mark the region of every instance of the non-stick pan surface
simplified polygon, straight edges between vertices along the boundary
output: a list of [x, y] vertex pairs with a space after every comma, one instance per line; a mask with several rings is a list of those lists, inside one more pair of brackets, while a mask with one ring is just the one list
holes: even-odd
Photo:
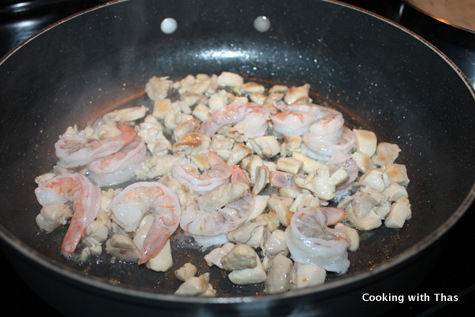
[[[0, 218], [2, 240], [16, 267], [34, 289], [59, 310], [73, 315], [102, 311], [121, 313], [137, 311], [144, 314], [165, 310], [170, 314], [227, 313], [263, 314], [318, 313], [351, 313], [340, 304], [345, 300], [354, 304], [353, 314], [369, 308], [368, 304], [361, 301], [361, 294], [366, 290], [376, 293], [404, 290], [415, 285], [432, 259], [438, 240], [461, 216], [473, 199], [475, 120], [474, 92], [459, 70], [432, 46], [394, 24], [357, 9], [329, 1], [305, 1], [280, 3], [260, 1], [155, 1], [124, 1], [97, 8], [60, 23], [25, 43], [5, 58], [0, 65], [2, 126], [0, 198], [3, 206]], [[399, 144], [402, 150], [399, 160], [407, 166], [411, 181], [408, 189], [414, 217], [400, 230], [383, 228], [361, 234], [362, 242], [359, 252], [350, 254], [351, 267], [346, 275], [330, 274], [328, 283], [321, 287], [270, 296], [262, 295], [263, 286], [237, 287], [232, 285], [214, 268], [211, 273], [219, 298], [186, 298], [169, 295], [180, 285], [171, 273], [156, 273], [136, 265], [118, 263], [111, 265], [107, 256], [81, 264], [73, 263], [60, 256], [61, 230], [48, 236], [38, 230], [34, 220], [39, 210], [34, 194], [34, 177], [48, 171], [55, 163], [54, 144], [67, 127], [76, 123], [82, 125], [117, 107], [150, 103], [144, 96], [144, 86], [149, 77], [169, 75], [173, 78], [199, 73], [218, 74], [223, 71], [231, 71], [264, 84], [281, 83], [292, 85], [310, 84], [314, 99], [342, 110], [349, 126], [374, 130], [380, 140]], [[179, 239], [173, 241], [175, 253], [174, 269], [191, 259], [203, 273], [206, 268], [197, 252]], [[256, 31], [253, 23], [258, 16], [266, 16], [272, 27], [266, 32]], [[161, 32], [162, 20], [172, 17], [179, 27], [171, 35]], [[374, 313], [384, 311], [387, 303], [371, 304]]]

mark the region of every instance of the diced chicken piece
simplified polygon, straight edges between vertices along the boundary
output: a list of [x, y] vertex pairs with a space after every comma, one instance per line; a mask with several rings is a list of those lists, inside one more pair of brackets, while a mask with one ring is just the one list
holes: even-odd
[[146, 144], [149, 151], [155, 156], [163, 156], [168, 155], [172, 147], [170, 142], [163, 133], [164, 127], [154, 116], [150, 115], [145, 118], [144, 122], [140, 124], [138, 134], [142, 138]]
[[380, 192], [383, 192], [386, 187], [390, 184], [390, 180], [385, 172], [378, 169], [372, 169], [366, 173], [361, 176], [359, 181], [361, 185], [366, 186], [368, 186]]
[[229, 271], [237, 270], [241, 270], [245, 269], [254, 268], [257, 266], [257, 261], [258, 257], [254, 249], [245, 244], [238, 243], [231, 249], [229, 253], [224, 256], [221, 260], [222, 268]]
[[266, 222], [267, 220], [267, 229], [271, 232], [275, 231], [280, 225], [280, 221], [275, 210], [271, 210], [267, 213], [264, 213], [258, 216], [256, 219], [264, 219]]
[[164, 98], [168, 95], [168, 91], [170, 88], [173, 82], [166, 77], [161, 77], [159, 78], [155, 76], [153, 76], [147, 83], [145, 87], [145, 91], [149, 98], [153, 100], [155, 100], [159, 98]]
[[138, 259], [139, 250], [134, 243], [128, 236], [121, 234], [114, 234], [110, 239], [106, 241], [106, 252], [114, 257], [119, 260], [127, 262], [137, 261]]
[[148, 107], [147, 107], [143, 105], [138, 107], [133, 107], [115, 110], [104, 115], [104, 118], [107, 119], [117, 122], [131, 122], [144, 118], [146, 114], [148, 111]]
[[193, 110], [191, 114], [202, 122], [208, 120], [211, 114], [211, 109], [206, 106], [207, 105], [202, 104], [198, 104]]
[[293, 213], [289, 208], [291, 205], [293, 201], [291, 198], [285, 197], [280, 197], [276, 195], [272, 195], [268, 200], [268, 204], [269, 208], [275, 211], [279, 220], [279, 221], [282, 225], [286, 227], [290, 225], [290, 221], [293, 215]]
[[185, 296], [214, 296], [212, 292], [210, 292], [210, 286], [209, 282], [210, 278], [210, 273], [205, 273], [197, 277], [195, 275], [184, 281], [180, 286], [175, 292], [174, 295]]
[[222, 185], [198, 197], [197, 200], [198, 205], [201, 210], [217, 210], [223, 207], [229, 203], [237, 200], [243, 197], [248, 193], [248, 187], [245, 183], [236, 182]]
[[311, 101], [309, 97], [309, 91], [310, 85], [308, 84], [304, 84], [303, 86], [295, 87], [290, 87], [286, 93], [284, 100], [287, 104], [299, 103], [307, 103]]
[[36, 220], [37, 225], [43, 230], [49, 233], [53, 232], [58, 227], [66, 224], [69, 218], [71, 218], [73, 214], [70, 208], [66, 205], [57, 203], [52, 203], [54, 204], [45, 205], [41, 210], [39, 214], [37, 215]]
[[350, 251], [356, 251], [359, 247], [360, 242], [360, 238], [358, 232], [353, 228], [347, 226], [341, 223], [337, 223], [335, 226], [335, 230], [338, 232], [342, 232], [347, 239], [349, 240], [350, 244], [349, 248], [347, 249]]
[[266, 278], [265, 287], [264, 292], [268, 294], [273, 294], [282, 293], [290, 290], [291, 286], [292, 278], [294, 275], [294, 267], [292, 261], [288, 258], [280, 254], [279, 254], [270, 260], [269, 265], [269, 271]]
[[244, 79], [239, 75], [235, 73], [227, 72], [222, 72], [218, 77], [217, 85], [222, 86], [232, 87], [234, 88], [242, 86], [244, 82]]
[[148, 158], [143, 162], [141, 163], [141, 167], [135, 171], [136, 175], [139, 179], [152, 179], [161, 176], [165, 175], [171, 172], [174, 162], [182, 156], [176, 155], [168, 155], [163, 157], [153, 156]]
[[376, 214], [375, 209], [378, 205], [377, 204], [378, 202], [372, 197], [370, 193], [358, 191], [353, 195], [343, 200], [337, 207], [346, 209], [348, 218], [355, 227], [361, 230], [371, 230], [381, 226], [382, 222], [380, 216]]
[[245, 285], [250, 284], [261, 283], [266, 280], [266, 273], [262, 264], [262, 263], [256, 253], [256, 259], [257, 265], [253, 268], [249, 268], [241, 270], [235, 270], [229, 273], [228, 277], [231, 282], [238, 285]]
[[210, 148], [211, 142], [211, 138], [203, 134], [197, 133], [190, 133], [185, 135], [172, 146], [172, 152], [175, 154], [180, 154], [188, 156], [198, 154], [203, 154], [208, 152]]
[[325, 282], [326, 275], [326, 271], [322, 268], [316, 265], [309, 264], [295, 263], [296, 274], [296, 278], [294, 279], [293, 284], [295, 288], [305, 288], [320, 285]]
[[[90, 225], [86, 227], [84, 234], [83, 240], [93, 240], [99, 244], [101, 244], [106, 241], [108, 237], [109, 231], [108, 225], [101, 220], [100, 220], [95, 219]], [[105, 212], [101, 211], [99, 211], [103, 213]]]
[[256, 179], [253, 185], [252, 186], [252, 191], [253, 195], [258, 195], [265, 187], [269, 182], [269, 171], [267, 167], [265, 166], [258, 166], [256, 170]]
[[395, 182], [403, 186], [407, 186], [409, 183], [409, 179], [407, 174], [407, 170], [405, 165], [393, 163], [386, 163], [381, 166], [381, 170], [386, 173], [388, 177], [391, 182]]
[[372, 160], [376, 165], [381, 166], [384, 164], [389, 163], [394, 163], [394, 162], [397, 158], [398, 157], [401, 150], [398, 145], [384, 142], [380, 142], [377, 147], [376, 153], [372, 158]]
[[152, 258], [146, 263], [146, 267], [151, 270], [158, 272], [165, 272], [169, 270], [173, 265], [173, 260], [171, 252], [170, 240], [168, 240], [162, 249], [156, 256]]
[[164, 122], [165, 127], [171, 130], [173, 130], [177, 128], [177, 126], [189, 120], [194, 119], [192, 115], [191, 114], [187, 114], [180, 112], [179, 106], [176, 102], [172, 104], [172, 108], [170, 112], [165, 115]]
[[259, 105], [263, 105], [267, 99], [267, 96], [264, 94], [257, 92], [253, 92], [249, 97], [250, 100], [255, 103]]
[[269, 89], [269, 93], [285, 93], [290, 89], [287, 86], [283, 85], [274, 85]]
[[105, 212], [109, 217], [110, 215], [110, 204], [113, 198], [119, 193], [120, 193], [121, 189], [115, 189], [109, 188], [107, 191], [103, 190], [101, 192], [101, 203], [100, 210]]
[[247, 146], [244, 145], [239, 143], [234, 143], [233, 146], [232, 150], [231, 150], [228, 158], [227, 159], [227, 164], [230, 166], [237, 164], [238, 164], [245, 158], [251, 155], [252, 153], [252, 149]]
[[[219, 134], [215, 134], [211, 139], [211, 141], [210, 150], [214, 152], [220, 156], [223, 160], [228, 160], [232, 152], [234, 146], [236, 145], [233, 139], [224, 136]], [[227, 164], [230, 165], [231, 167], [231, 164]]]
[[368, 186], [363, 186], [360, 190], [364, 193], [368, 193], [371, 197], [371, 199], [374, 203], [376, 205], [373, 210], [382, 219], [384, 219], [390, 211], [390, 202], [389, 202], [384, 194]]
[[248, 220], [254, 220], [266, 210], [268, 199], [271, 197], [268, 195], [255, 195], [254, 198], [254, 205], [249, 217]]
[[280, 145], [278, 141], [275, 137], [270, 135], [258, 137], [248, 140], [247, 145], [257, 154], [262, 157], [266, 158], [270, 158], [274, 157], [280, 153]]
[[[227, 237], [230, 242], [248, 244], [248, 241], [252, 239], [256, 232], [257, 231], [267, 225], [267, 221], [263, 220], [264, 219], [259, 219], [242, 225], [236, 229], [227, 233]], [[254, 247], [254, 244], [249, 246]], [[255, 248], [260, 245], [259, 243]], [[261, 234], [261, 239], [262, 237], [262, 231]]]
[[214, 265], [222, 269], [223, 267], [222, 263], [221, 262], [222, 258], [228, 254], [234, 246], [234, 244], [232, 243], [226, 243], [222, 246], [214, 249], [204, 256], [204, 258], [208, 266], [210, 266], [210, 267]]
[[289, 155], [293, 155], [294, 152], [299, 152], [301, 149], [302, 143], [302, 139], [300, 135], [287, 135], [289, 136], [285, 136], [281, 145], [281, 156], [284, 157]]
[[330, 175], [330, 171], [326, 169], [319, 169], [316, 174], [310, 174], [305, 178], [296, 178], [295, 182], [299, 187], [304, 188], [309, 190], [316, 196], [320, 199], [326, 201], [333, 199], [335, 196], [336, 186], [344, 181], [348, 178], [348, 174], [342, 169], [338, 169], [337, 171]]
[[374, 168], [374, 165], [371, 159], [371, 157], [366, 154], [365, 153], [356, 151], [357, 152], [352, 153], [351, 156], [355, 162], [359, 172], [365, 173]]
[[174, 129], [173, 134], [175, 140], [181, 140], [185, 135], [199, 132], [200, 127], [201, 123], [198, 119], [191, 119], [181, 123]]
[[178, 91], [181, 95], [189, 93], [198, 94], [202, 94], [206, 92], [209, 88], [212, 83], [212, 79], [208, 75], [204, 74], [198, 74], [196, 77], [189, 75], [183, 79], [180, 83], [180, 87]]
[[398, 183], [392, 182], [383, 192], [383, 193], [391, 203], [402, 197], [408, 198], [408, 193], [406, 188]]
[[370, 157], [372, 157], [376, 151], [377, 145], [377, 139], [375, 133], [367, 130], [353, 129], [354, 140], [355, 140], [356, 151], [359, 152], [363, 153]]
[[286, 241], [285, 236], [285, 231], [278, 229], [273, 231], [269, 237], [268, 237], [263, 245], [262, 250], [264, 255], [269, 258], [272, 258], [279, 254], [286, 256], [289, 252]]
[[330, 167], [315, 160], [310, 158], [307, 156], [299, 152], [292, 152], [292, 157], [302, 162], [302, 171], [307, 174], [311, 174], [311, 173], [315, 174], [321, 169], [325, 169], [330, 170]]
[[257, 176], [257, 171], [258, 167], [263, 166], [264, 166], [264, 162], [262, 158], [260, 156], [256, 155], [251, 155], [243, 160], [241, 166], [241, 168], [245, 169], [248, 172], [250, 184], [254, 184], [256, 182]]
[[219, 91], [215, 93], [209, 98], [208, 103], [208, 107], [209, 107], [211, 111], [219, 110], [225, 107], [231, 102], [232, 98], [231, 94], [230, 94], [224, 90], [217, 90]]
[[173, 106], [174, 108], [174, 104], [172, 104], [171, 100], [167, 98], [166, 99], [158, 98], [154, 100], [154, 109], [153, 107], [152, 115], [158, 119], [163, 119], [172, 111]]
[[283, 157], [279, 158], [276, 164], [276, 166], [277, 170], [286, 172], [294, 174], [298, 174], [303, 164], [303, 163], [295, 158], [291, 157]]
[[183, 266], [176, 270], [175, 269], [174, 275], [175, 273], [176, 278], [183, 282], [190, 278], [195, 276], [197, 272], [197, 270], [196, 266], [190, 263], [185, 263]]
[[309, 207], [316, 207], [320, 206], [320, 202], [319, 198], [307, 192], [305, 193], [301, 193], [297, 192], [297, 193], [294, 200], [292, 204], [289, 208], [292, 212], [295, 212], [301, 209]]
[[391, 204], [391, 209], [389, 213], [385, 219], [385, 226], [391, 228], [402, 228], [406, 220], [408, 220], [412, 217], [412, 213], [410, 204], [408, 198], [402, 197]]
[[263, 85], [253, 82], [247, 82], [243, 84], [241, 88], [241, 93], [246, 94], [258, 93], [262, 94], [265, 93], [265, 88]]

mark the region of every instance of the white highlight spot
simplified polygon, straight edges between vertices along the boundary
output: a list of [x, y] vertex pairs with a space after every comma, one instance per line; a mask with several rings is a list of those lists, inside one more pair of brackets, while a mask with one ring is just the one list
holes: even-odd
[[271, 23], [269, 19], [265, 16], [259, 16], [254, 20], [254, 24], [253, 24], [255, 29], [260, 32], [265, 32], [269, 30], [271, 26]]
[[162, 21], [161, 26], [161, 31], [166, 34], [170, 34], [175, 32], [177, 28], [177, 22], [175, 19], [171, 18], [166, 18]]

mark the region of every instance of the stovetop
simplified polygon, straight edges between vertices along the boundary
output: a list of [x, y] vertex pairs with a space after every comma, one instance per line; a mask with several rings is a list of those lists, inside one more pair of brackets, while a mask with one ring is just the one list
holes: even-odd
[[[471, 243], [475, 240], [475, 231], [471, 227], [475, 222], [473, 205], [445, 238], [447, 243], [442, 258], [430, 268], [430, 272], [417, 289], [411, 290], [410, 294], [431, 294], [431, 301], [406, 302], [402, 304], [396, 304], [388, 315], [393, 316], [405, 315], [410, 316], [432, 316], [436, 315], [445, 316], [450, 313], [465, 312], [474, 306], [469, 299], [475, 299], [475, 279], [472, 270], [474, 266], [470, 260]], [[21, 2], [12, 0], [0, 0], [0, 56], [4, 55], [17, 45], [46, 27], [63, 18], [96, 5], [107, 2], [103, 0], [89, 0], [85, 1], [69, 0], [34, 0]], [[404, 6], [400, 0], [346, 0], [345, 2], [365, 9], [400, 23], [428, 40], [442, 51], [460, 68], [475, 87], [475, 49], [456, 43], [449, 43], [432, 32], [422, 31], [407, 23], [406, 25], [401, 22], [401, 12]], [[30, 314], [56, 316], [57, 312], [34, 293], [29, 288], [21, 279], [14, 269], [7, 261], [2, 253], [0, 254], [2, 294], [1, 300], [3, 311], [11, 309], [17, 314]], [[458, 302], [440, 301], [434, 301], [436, 293], [445, 295], [458, 296]]]

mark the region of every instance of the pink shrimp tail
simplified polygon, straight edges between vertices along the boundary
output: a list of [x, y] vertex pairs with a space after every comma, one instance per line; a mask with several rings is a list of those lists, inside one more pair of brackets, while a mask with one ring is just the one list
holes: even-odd
[[232, 167], [231, 182], [233, 183], [238, 182], [246, 184], [249, 186], [250, 186], [249, 180], [247, 176], [243, 170], [238, 166], [237, 165], [233, 165]]
[[139, 255], [138, 264], [143, 264], [148, 262], [152, 258], [158, 255], [163, 248], [170, 237], [170, 232], [165, 228], [161, 228], [153, 228], [148, 232], [143, 245], [143, 251]]
[[86, 227], [77, 222], [72, 221], [64, 237], [62, 245], [62, 253], [66, 258], [70, 258], [72, 254], [73, 254], [83, 235]]

